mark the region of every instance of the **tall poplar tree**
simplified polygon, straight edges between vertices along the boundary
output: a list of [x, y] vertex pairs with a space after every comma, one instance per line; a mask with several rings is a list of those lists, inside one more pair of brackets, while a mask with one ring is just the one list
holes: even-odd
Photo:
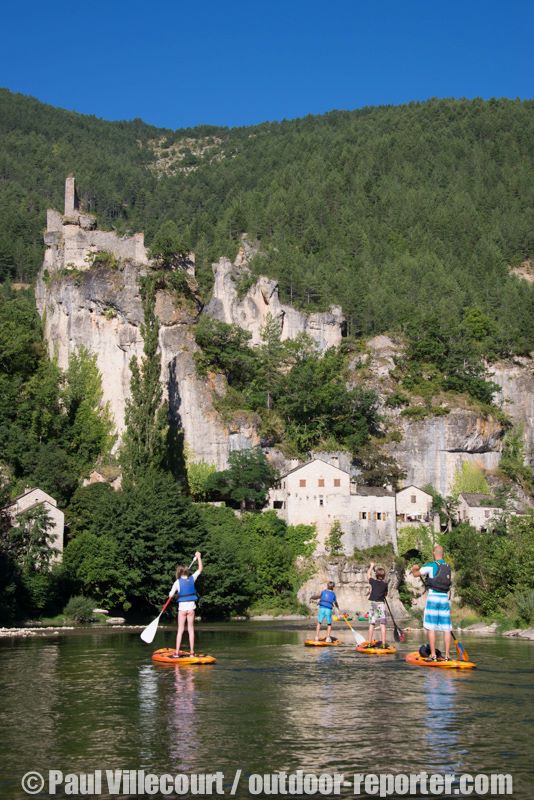
[[168, 429], [168, 408], [163, 396], [160, 380], [161, 366], [161, 356], [158, 350], [159, 323], [155, 311], [155, 281], [153, 277], [143, 279], [141, 290], [143, 302], [144, 322], [141, 328], [144, 341], [144, 353], [140, 364], [134, 356], [130, 363], [131, 374], [130, 397], [127, 401], [125, 415], [126, 429], [121, 450], [121, 461], [125, 478], [134, 481], [148, 469], [152, 468], [159, 469], [164, 467]]

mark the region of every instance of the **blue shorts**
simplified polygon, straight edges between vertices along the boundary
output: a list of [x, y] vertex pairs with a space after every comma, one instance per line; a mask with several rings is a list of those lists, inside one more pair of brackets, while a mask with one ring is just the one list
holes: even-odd
[[332, 623], [332, 609], [320, 607], [318, 614], [318, 622], [321, 623], [325, 622], [329, 625], [333, 624]]
[[423, 625], [426, 630], [445, 631], [452, 631], [450, 607], [450, 602], [447, 594], [430, 591], [427, 600], [424, 613]]

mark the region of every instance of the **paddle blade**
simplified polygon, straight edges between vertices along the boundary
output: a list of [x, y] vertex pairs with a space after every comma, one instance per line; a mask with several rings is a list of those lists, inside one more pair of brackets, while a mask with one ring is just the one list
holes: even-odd
[[366, 640], [363, 636], [353, 629], [351, 628], [353, 635], [357, 645], [360, 645], [366, 642]]
[[402, 640], [401, 635], [398, 628], [395, 625], [394, 630], [394, 640], [397, 642], [401, 642]]
[[463, 645], [457, 640], [455, 640], [456, 649], [459, 657], [459, 660], [468, 661], [469, 661], [469, 656]]
[[142, 640], [146, 643], [152, 643], [155, 637], [158, 627], [161, 614], [160, 614], [141, 632], [140, 636]]

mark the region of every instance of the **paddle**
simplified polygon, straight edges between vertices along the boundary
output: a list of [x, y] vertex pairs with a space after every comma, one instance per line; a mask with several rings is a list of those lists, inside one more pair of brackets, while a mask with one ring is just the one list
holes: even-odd
[[385, 603], [389, 612], [394, 628], [394, 638], [396, 642], [404, 642], [406, 637], [406, 636], [402, 629], [400, 629], [396, 623], [392, 613], [388, 602], [385, 597]]
[[[140, 636], [142, 640], [146, 643], [152, 643], [155, 637], [158, 627], [160, 619], [162, 615], [171, 601], [173, 597], [169, 597], [166, 602], [158, 616], [141, 632]], [[188, 568], [188, 572], [196, 560], [196, 556], [192, 561]]]
[[346, 615], [340, 614], [340, 618], [343, 619], [351, 631], [353, 635], [357, 645], [361, 645], [366, 641], [364, 637], [356, 631], [352, 627]]
[[467, 652], [462, 644], [456, 637], [453, 631], [451, 629], [451, 635], [454, 641], [457, 653], [459, 657], [459, 660], [468, 661], [470, 660], [469, 656]]

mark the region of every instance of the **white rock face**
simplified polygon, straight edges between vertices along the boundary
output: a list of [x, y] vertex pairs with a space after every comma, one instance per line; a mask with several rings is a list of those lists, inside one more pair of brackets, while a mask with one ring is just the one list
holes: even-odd
[[213, 265], [214, 285], [212, 297], [204, 312], [213, 318], [228, 324], [235, 324], [251, 333], [251, 343], [257, 346], [261, 341], [261, 332], [269, 317], [281, 323], [281, 339], [294, 339], [300, 334], [306, 333], [316, 344], [319, 352], [341, 343], [345, 319], [340, 306], [332, 306], [328, 312], [305, 314], [280, 302], [277, 282], [261, 275], [240, 300], [237, 287], [239, 280], [251, 276], [250, 271], [246, 265], [246, 255], [242, 249], [233, 265], [228, 258], [222, 258]]
[[[130, 361], [133, 356], [140, 358], [143, 353], [143, 342], [140, 328], [143, 316], [138, 280], [143, 268], [127, 263], [118, 270], [95, 268], [75, 277], [59, 275], [46, 282], [40, 276], [36, 288], [37, 307], [44, 320], [45, 332], [51, 357], [56, 354], [60, 368], [66, 369], [70, 354], [82, 347], [95, 354], [102, 379], [104, 401], [109, 402], [119, 436], [123, 432], [126, 401], [130, 393]], [[198, 377], [193, 356], [198, 348], [194, 339], [194, 315], [177, 308], [168, 294], [160, 291], [156, 299], [156, 307], [161, 324], [159, 337], [162, 361], [162, 382], [173, 416], [181, 420], [185, 441], [194, 461], [204, 460], [222, 469], [227, 466], [229, 451], [254, 446], [258, 443], [257, 433], [249, 421], [229, 427], [214, 410], [210, 382]]]
[[503, 410], [516, 424], [523, 426], [526, 451], [530, 464], [534, 465], [534, 358], [523, 357], [507, 362], [499, 362], [491, 367], [492, 379], [501, 387], [502, 395], [501, 402]]
[[50, 356], [58, 359], [60, 369], [67, 369], [69, 355], [83, 347], [97, 356], [97, 364], [101, 374], [104, 399], [109, 405], [115, 421], [117, 432], [122, 433], [124, 426], [125, 400], [129, 396], [130, 374], [129, 362], [133, 356], [141, 357], [143, 345], [140, 329], [143, 313], [137, 282], [138, 268], [127, 264], [122, 272], [94, 269], [74, 279], [68, 276], [54, 276], [46, 284], [40, 274], [36, 286], [36, 300], [38, 310], [44, 321], [44, 329]]
[[432, 484], [442, 496], [450, 494], [456, 472], [464, 461], [474, 462], [490, 471], [498, 466], [502, 444], [503, 429], [499, 423], [492, 419], [484, 419], [471, 410], [453, 409], [448, 415], [413, 421], [399, 416], [397, 421], [403, 437], [401, 442], [387, 444], [386, 449], [406, 472], [405, 485], [413, 484], [420, 487], [428, 483]]

